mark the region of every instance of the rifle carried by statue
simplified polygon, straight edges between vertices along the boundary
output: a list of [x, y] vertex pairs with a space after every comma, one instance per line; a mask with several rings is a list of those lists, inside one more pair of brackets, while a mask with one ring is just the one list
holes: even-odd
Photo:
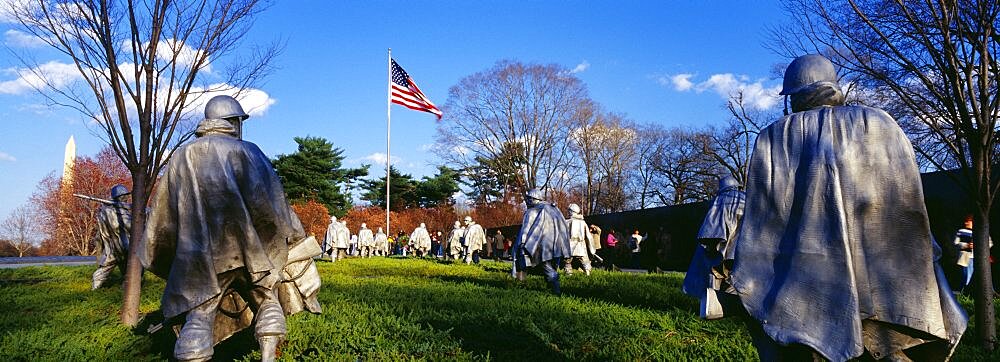
[[86, 200], [97, 202], [106, 205], [113, 205], [117, 203], [114, 201], [95, 197], [79, 194], [74, 193], [73, 196]]

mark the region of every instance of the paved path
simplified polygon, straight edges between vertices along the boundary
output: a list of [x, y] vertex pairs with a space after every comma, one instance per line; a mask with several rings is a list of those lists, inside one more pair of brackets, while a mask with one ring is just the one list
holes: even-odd
[[96, 256], [59, 256], [57, 257], [0, 257], [0, 269], [18, 268], [32, 266], [60, 265], [61, 266], [96, 265]]

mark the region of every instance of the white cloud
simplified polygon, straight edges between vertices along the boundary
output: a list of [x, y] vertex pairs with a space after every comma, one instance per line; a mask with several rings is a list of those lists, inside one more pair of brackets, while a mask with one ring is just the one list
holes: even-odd
[[694, 74], [683, 73], [667, 77], [660, 77], [656, 80], [662, 85], [671, 86], [676, 90], [681, 92], [692, 91], [699, 93], [709, 91], [718, 95], [723, 99], [727, 99], [736, 92], [742, 91], [746, 104], [757, 109], [769, 109], [779, 104], [781, 99], [778, 94], [781, 85], [767, 86], [764, 79], [751, 80], [748, 76], [729, 73], [714, 74], [704, 81], [696, 83], [691, 80]]
[[571, 74], [575, 74], [580, 73], [585, 71], [590, 67], [590, 63], [588, 61], [584, 60], [579, 64], [577, 65], [570, 71]]
[[56, 61], [51, 61], [34, 68], [9, 68], [4, 70], [3, 73], [16, 75], [17, 79], [0, 82], [0, 94], [21, 94], [32, 91], [37, 88], [44, 88], [47, 82], [57, 88], [61, 88], [81, 78], [75, 65]]
[[418, 150], [424, 152], [428, 152], [433, 150], [437, 147], [436, 146], [435, 144], [423, 144], [418, 147]]
[[[384, 153], [377, 152], [361, 158], [364, 161], [368, 161], [375, 165], [386, 165], [386, 154]], [[397, 156], [391, 156], [391, 164], [395, 165], [399, 165], [402, 160]]]
[[41, 47], [48, 44], [40, 37], [14, 29], [9, 29], [4, 34], [6, 44], [13, 47], [32, 48]]
[[4, 152], [0, 152], [0, 161], [6, 161], [15, 162], [16, 160], [17, 159], [13, 156], [9, 154]]
[[30, 5], [34, 5], [34, 3], [29, 0], [0, 0], [0, 23], [16, 23], [17, 21], [14, 15], [14, 10], [25, 9]]
[[[203, 56], [203, 51], [192, 47], [182, 42], [175, 39], [164, 39], [159, 42], [157, 49], [157, 58], [158, 62], [167, 63], [174, 61], [179, 68], [190, 68], [194, 64], [198, 57]], [[200, 68], [200, 72], [208, 73], [212, 73], [211, 62], [205, 64]], [[131, 46], [130, 41], [125, 40], [122, 45], [123, 49], [129, 49]], [[149, 42], [143, 44], [144, 47], [149, 47]]]
[[[692, 88], [694, 85], [690, 80], [691, 77], [693, 77], [693, 74], [678, 74], [669, 78], [669, 83], [673, 85], [674, 89], [678, 91], [686, 91]], [[665, 82], [661, 82], [662, 85]]]

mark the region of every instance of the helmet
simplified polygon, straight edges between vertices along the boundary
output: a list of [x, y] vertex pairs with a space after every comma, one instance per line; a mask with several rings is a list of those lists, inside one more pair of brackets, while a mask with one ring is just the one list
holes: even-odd
[[466, 216], [464, 219], [464, 220], [466, 223], [470, 223], [473, 222], [473, 218], [472, 220], [471, 216]]
[[123, 196], [130, 194], [130, 192], [124, 185], [118, 184], [111, 188], [110, 192], [113, 199], [117, 199]]
[[728, 175], [723, 177], [719, 180], [719, 191], [740, 187], [739, 183], [732, 175]]
[[366, 228], [366, 223], [361, 223], [361, 228]]
[[337, 222], [337, 217], [333, 215], [331, 215], [330, 218], [331, 223]]
[[239, 102], [233, 97], [226, 95], [220, 95], [212, 98], [206, 103], [205, 110], [205, 119], [225, 119], [233, 117], [239, 117], [240, 122], [250, 117], [245, 113]]
[[535, 188], [530, 190], [526, 193], [526, 199], [531, 200], [540, 201], [544, 201], [544, 193], [539, 189]]
[[568, 208], [571, 213], [577, 214], [581, 213], [581, 209], [580, 206], [574, 203], [570, 203], [572, 204], [569, 204]]
[[808, 54], [795, 59], [787, 66], [784, 76], [783, 87], [779, 95], [789, 95], [794, 94], [815, 83], [824, 81], [836, 83], [838, 79], [836, 73], [833, 63], [824, 56], [816, 54]]
[[420, 223], [420, 228], [426, 228], [425, 223]]
[[454, 224], [455, 229], [456, 228], [460, 228], [461, 226], [461, 222], [456, 220]]

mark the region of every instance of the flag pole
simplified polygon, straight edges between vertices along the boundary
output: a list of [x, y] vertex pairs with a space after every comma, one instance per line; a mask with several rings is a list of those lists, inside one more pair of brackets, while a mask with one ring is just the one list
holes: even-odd
[[386, 218], [386, 236], [390, 235], [389, 227], [390, 217], [389, 219], [390, 201], [390, 184], [391, 180], [390, 169], [390, 161], [391, 157], [390, 150], [390, 138], [391, 116], [391, 101], [392, 79], [392, 65], [391, 48], [387, 48], [388, 54], [387, 74], [388, 78], [387, 101], [387, 121], [386, 166]]

